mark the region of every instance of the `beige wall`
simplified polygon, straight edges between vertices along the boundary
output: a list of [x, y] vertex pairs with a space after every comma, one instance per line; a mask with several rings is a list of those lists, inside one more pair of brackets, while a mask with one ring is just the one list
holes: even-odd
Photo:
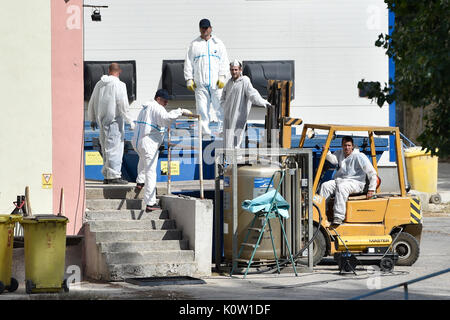
[[50, 1], [42, 1], [26, 0], [24, 1], [2, 1], [0, 5], [0, 11], [8, 14], [3, 14], [0, 20], [0, 62], [0, 84], [2, 100], [1, 106], [0, 129], [0, 214], [10, 213], [14, 207], [12, 201], [16, 201], [16, 196], [24, 193], [25, 186], [29, 186], [31, 203], [34, 214], [47, 214], [52, 213], [52, 189], [43, 189], [41, 181], [43, 173], [52, 173], [52, 106], [51, 83], [51, 18]]

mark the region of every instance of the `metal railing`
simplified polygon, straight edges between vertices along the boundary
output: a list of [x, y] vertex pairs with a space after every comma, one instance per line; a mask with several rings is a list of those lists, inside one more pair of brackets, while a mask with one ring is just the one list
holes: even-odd
[[[291, 245], [296, 243], [307, 247], [308, 273], [313, 271], [313, 249], [313, 204], [312, 183], [313, 185], [312, 149], [288, 148], [256, 148], [244, 149], [238, 148], [230, 149], [216, 148], [214, 157], [215, 187], [214, 209], [215, 221], [215, 262], [217, 270], [224, 270], [223, 267], [227, 267], [236, 268], [239, 248], [238, 241], [238, 218], [241, 205], [238, 200], [239, 190], [238, 177], [238, 163], [243, 163], [246, 161], [256, 161], [256, 163], [276, 163], [280, 157], [300, 157], [301, 164], [294, 170], [299, 170], [297, 177], [302, 178], [299, 183], [305, 183], [305, 187], [304, 204], [298, 203], [300, 207], [299, 210], [293, 211], [297, 214], [292, 214], [291, 225], [299, 226], [302, 222], [301, 221], [292, 221], [297, 218], [301, 220], [304, 213], [303, 219], [307, 220], [307, 232], [305, 232], [305, 239], [302, 240], [302, 232], [299, 228], [295, 229], [291, 228], [288, 234], [288, 239], [292, 239]], [[221, 243], [225, 244], [226, 240], [221, 241], [221, 229], [222, 227], [221, 210], [226, 200], [228, 203], [228, 210], [224, 210], [224, 217], [228, 214], [230, 227], [229, 233], [230, 237], [229, 245], [231, 248], [231, 257], [225, 262]], [[222, 188], [225, 189], [225, 171], [226, 167], [232, 169], [227, 172], [229, 179], [228, 186], [230, 189], [226, 193], [224, 189], [224, 198], [220, 196]], [[294, 198], [301, 202], [299, 195], [292, 191], [292, 198], [287, 196], [285, 195], [289, 204], [291, 199]], [[301, 253], [303, 248], [297, 248], [297, 250], [293, 250], [295, 254]]]
[[[190, 147], [190, 149], [197, 149], [198, 151], [199, 172], [200, 194], [200, 199], [204, 199], [204, 194], [203, 171], [203, 163], [202, 144], [203, 146], [202, 139], [202, 135], [201, 116], [194, 114], [187, 117], [197, 119], [198, 125], [198, 136], [199, 134], [198, 140], [199, 144], [198, 148]], [[171, 131], [169, 125], [168, 130], [168, 152], [167, 175], [168, 177], [167, 182], [167, 192], [170, 196], [171, 192], [171, 157], [172, 147], [176, 145], [171, 143]]]
[[450, 272], [450, 268], [448, 268], [443, 270], [421, 277], [395, 285], [385, 288], [381, 289], [362, 295], [351, 298], [350, 300], [358, 300], [384, 292], [400, 287], [404, 287], [404, 296], [405, 300], [408, 300], [409, 296], [408, 285], [421, 281], [437, 276], [441, 275], [445, 273]]
[[[400, 131], [400, 136], [402, 140], [403, 149], [404, 148], [413, 147], [417, 146], [403, 134]], [[408, 144], [408, 145], [404, 142], [405, 140]]]

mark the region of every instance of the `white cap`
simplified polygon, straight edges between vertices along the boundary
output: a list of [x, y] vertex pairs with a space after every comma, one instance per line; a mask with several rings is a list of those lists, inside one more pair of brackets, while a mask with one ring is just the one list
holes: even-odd
[[230, 66], [237, 66], [242, 67], [242, 64], [239, 60], [235, 59], [230, 63]]

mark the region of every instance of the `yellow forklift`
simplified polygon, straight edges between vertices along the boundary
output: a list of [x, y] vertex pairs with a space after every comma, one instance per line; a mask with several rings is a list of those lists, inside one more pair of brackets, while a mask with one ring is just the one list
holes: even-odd
[[[314, 178], [313, 187], [313, 212], [314, 222], [313, 263], [317, 264], [326, 256], [334, 255], [340, 267], [345, 271], [353, 271], [356, 264], [362, 260], [379, 259], [381, 269], [392, 270], [394, 265], [410, 266], [415, 263], [419, 255], [419, 247], [422, 230], [422, 217], [419, 199], [407, 193], [404, 165], [399, 129], [395, 127], [356, 126], [304, 124], [299, 147], [303, 147], [307, 135], [311, 136], [316, 130], [323, 130], [327, 132], [327, 137]], [[326, 155], [337, 133], [368, 133], [371, 161], [378, 174], [374, 135], [393, 135], [395, 139], [395, 147], [399, 190], [395, 193], [380, 193], [380, 183], [373, 197], [368, 200], [365, 194], [351, 195], [346, 203], [346, 218], [341, 225], [336, 226], [331, 223], [333, 219], [333, 201], [332, 197], [326, 205], [325, 199], [318, 194], [320, 189], [326, 161]]]

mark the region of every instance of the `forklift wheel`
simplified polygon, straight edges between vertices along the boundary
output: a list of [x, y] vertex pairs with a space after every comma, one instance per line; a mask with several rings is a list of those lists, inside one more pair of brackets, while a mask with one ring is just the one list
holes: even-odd
[[[410, 266], [414, 264], [418, 258], [420, 250], [418, 242], [415, 237], [410, 234], [406, 232], [401, 232], [393, 245], [393, 250], [397, 253], [399, 257], [396, 265], [405, 266]], [[397, 234], [393, 234], [392, 237], [394, 240], [397, 236]]]
[[69, 292], [69, 288], [68, 284], [67, 279], [64, 279], [62, 286], [63, 289], [65, 293]]
[[26, 280], [25, 282], [25, 286], [26, 292], [27, 294], [31, 294], [32, 292], [32, 290], [34, 286], [32, 280]]
[[440, 194], [432, 194], [430, 197], [430, 203], [435, 204], [440, 204], [442, 200]]
[[[316, 265], [322, 260], [325, 255], [326, 251], [326, 241], [324, 236], [322, 232], [320, 230], [313, 242], [313, 263], [314, 267]], [[303, 257], [296, 260], [299, 264], [304, 265], [308, 265], [308, 257]], [[313, 234], [315, 234], [317, 230], [317, 226], [313, 226]]]
[[385, 257], [381, 259], [380, 264], [380, 270], [383, 272], [389, 272], [393, 270], [394, 266], [394, 262], [391, 258]]
[[11, 278], [10, 283], [10, 285], [6, 287], [6, 290], [9, 292], [13, 292], [17, 290], [19, 285], [17, 280], [15, 278]]

